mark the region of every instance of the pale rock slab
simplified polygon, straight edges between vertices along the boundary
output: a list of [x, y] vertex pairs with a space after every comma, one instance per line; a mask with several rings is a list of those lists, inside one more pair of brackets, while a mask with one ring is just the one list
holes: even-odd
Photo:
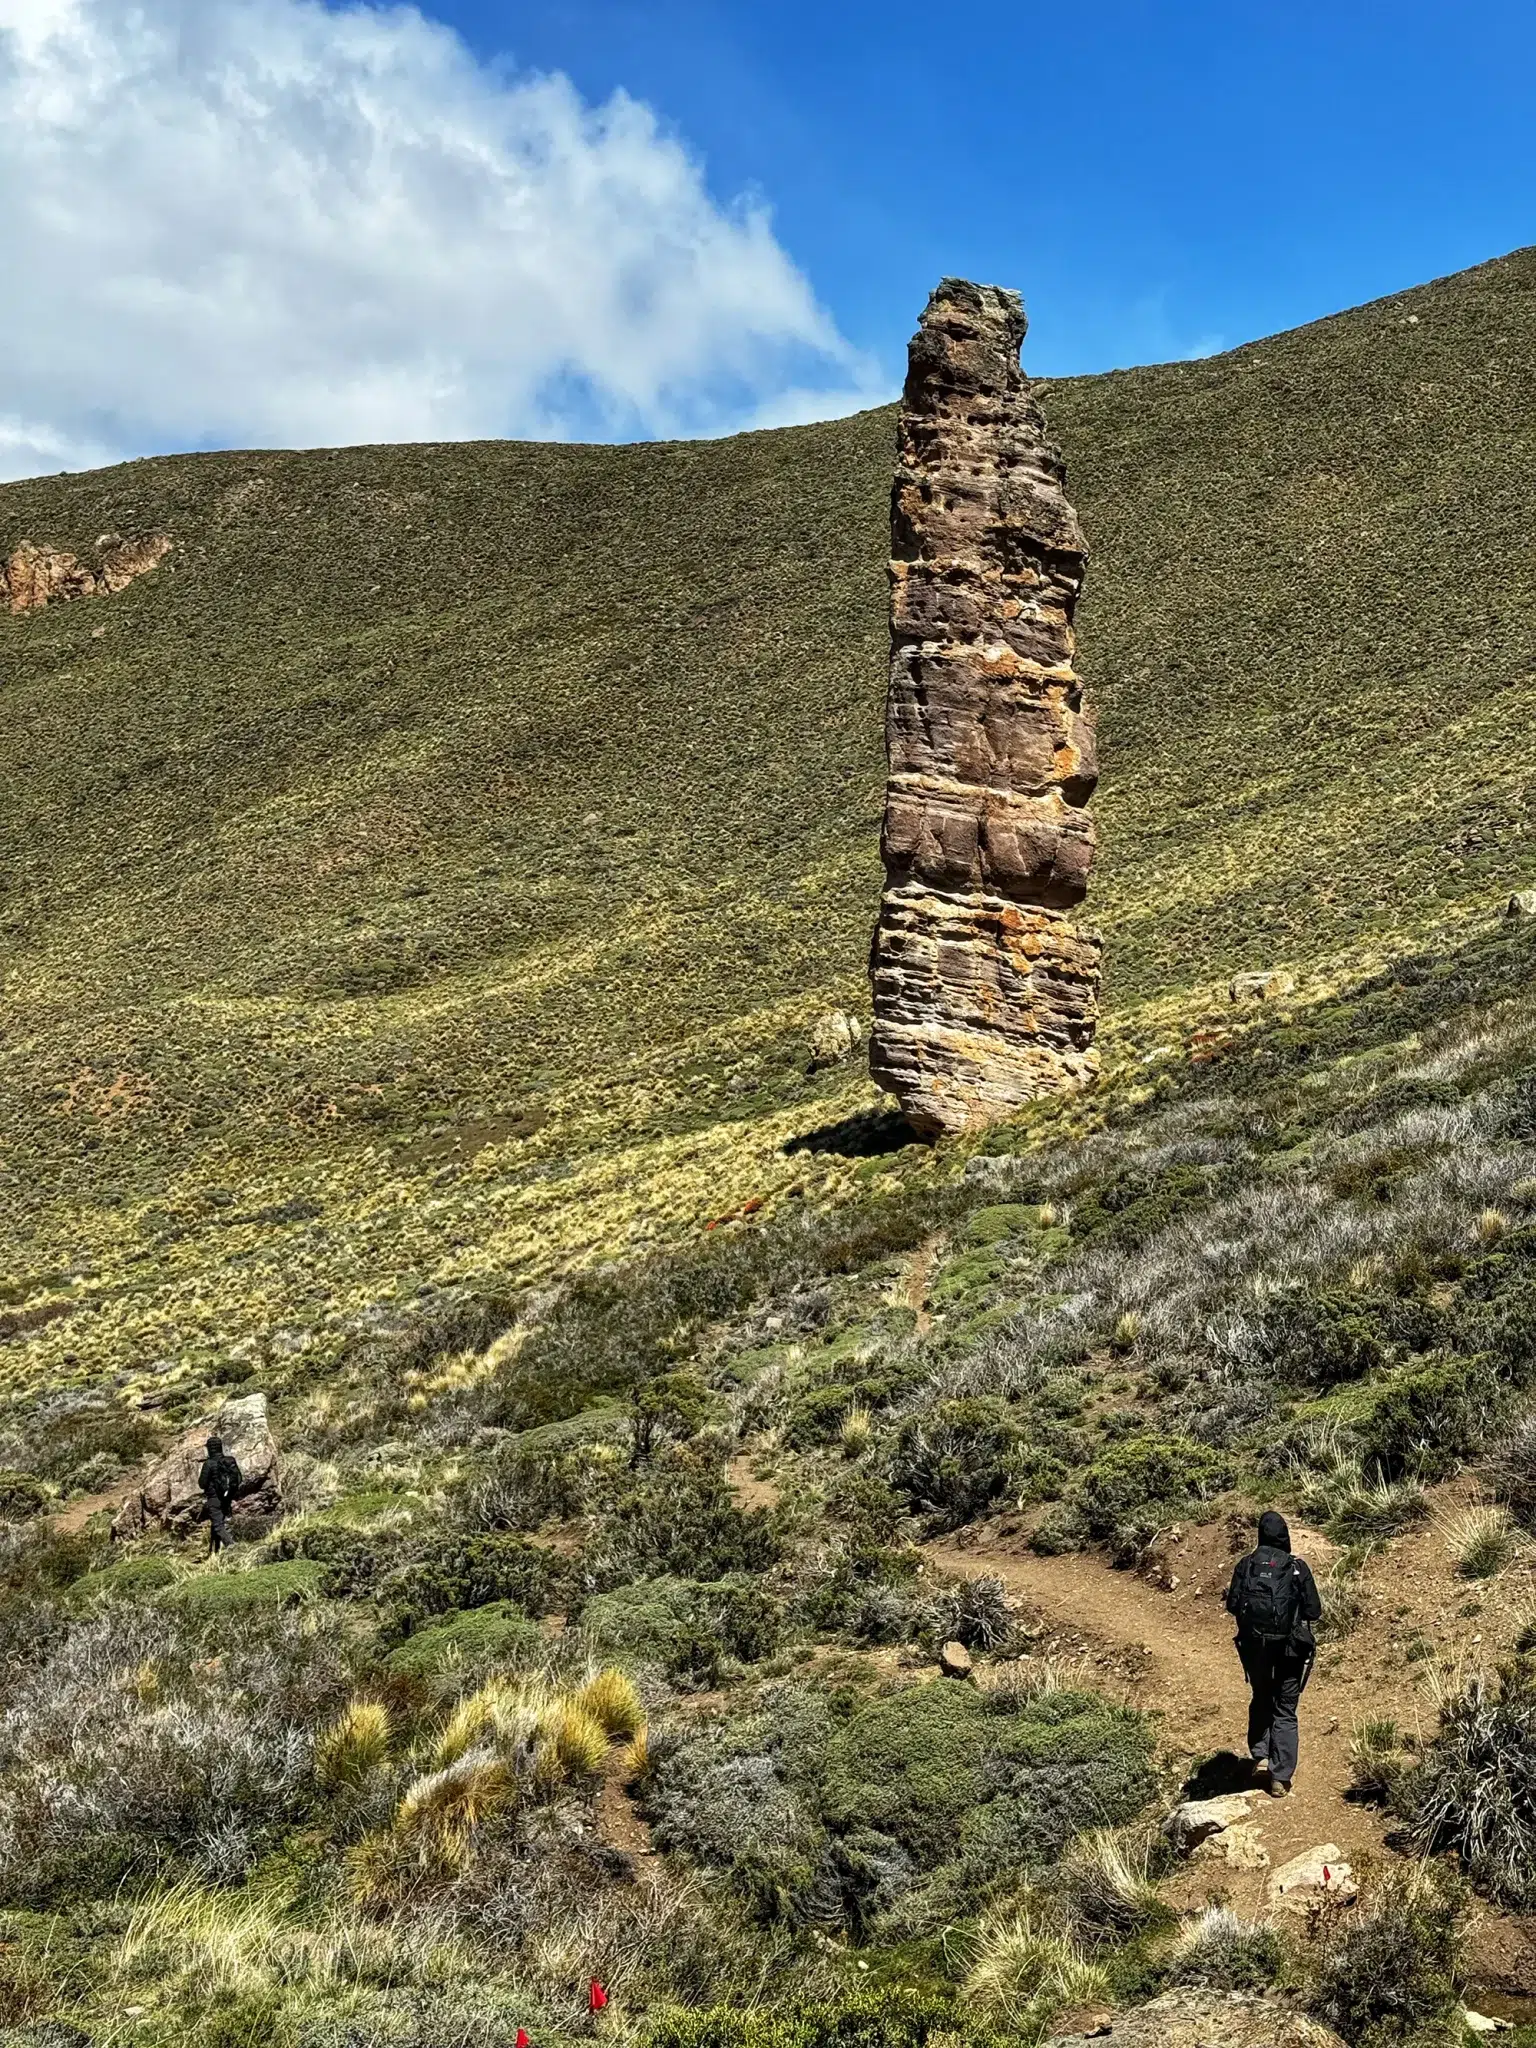
[[1351, 1868], [1336, 1844], [1326, 1843], [1302, 1853], [1275, 1869], [1267, 1885], [1270, 1901], [1278, 1904], [1309, 1895], [1323, 1895], [1347, 1899], [1356, 1896], [1358, 1887]]
[[1162, 1824], [1162, 1834], [1179, 1853], [1187, 1855], [1206, 1841], [1230, 1828], [1247, 1820], [1254, 1795], [1250, 1793], [1236, 1793], [1200, 1800], [1186, 1800], [1173, 1809]]
[[1107, 2039], [1114, 2048], [1343, 2048], [1338, 2035], [1273, 1994], [1242, 1994], [1190, 1988], [1166, 1992], [1145, 2004], [1114, 2016], [1107, 2033], [1052, 2035], [1046, 2048], [1078, 2048], [1089, 2039]]
[[65, 549], [23, 540], [0, 565], [0, 606], [17, 615], [44, 608], [51, 602], [115, 594], [139, 576], [157, 568], [174, 543], [164, 534], [131, 541], [114, 534], [101, 535], [96, 544], [98, 564], [93, 568]]

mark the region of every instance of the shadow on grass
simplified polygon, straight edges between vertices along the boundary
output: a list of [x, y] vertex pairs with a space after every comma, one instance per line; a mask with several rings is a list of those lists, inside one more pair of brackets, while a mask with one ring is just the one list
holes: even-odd
[[928, 1142], [917, 1137], [901, 1115], [892, 1111], [867, 1110], [828, 1125], [822, 1126], [788, 1141], [782, 1149], [786, 1155], [811, 1154], [861, 1158], [895, 1154], [908, 1147]]

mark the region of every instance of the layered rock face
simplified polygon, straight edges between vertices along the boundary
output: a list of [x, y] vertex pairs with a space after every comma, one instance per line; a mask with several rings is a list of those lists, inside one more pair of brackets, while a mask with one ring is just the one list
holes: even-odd
[[131, 542], [116, 535], [104, 535], [97, 542], [99, 563], [94, 569], [66, 550], [23, 540], [0, 565], [0, 604], [15, 615], [40, 609], [52, 602], [92, 596], [114, 595], [135, 578], [156, 568], [173, 544], [165, 534]]
[[1094, 1073], [1100, 942], [1071, 919], [1086, 892], [1095, 841], [1087, 804], [1097, 779], [1093, 734], [1074, 667], [1073, 617], [1087, 557], [1077, 519], [1063, 492], [1064, 469], [1017, 359], [1027, 323], [1017, 294], [949, 278], [934, 292], [910, 349], [892, 507], [891, 668], [887, 715], [888, 780], [882, 841], [886, 880], [871, 958], [874, 1007], [870, 1070], [921, 1133], [936, 1134], [989, 1122], [1039, 1094], [1080, 1085]]

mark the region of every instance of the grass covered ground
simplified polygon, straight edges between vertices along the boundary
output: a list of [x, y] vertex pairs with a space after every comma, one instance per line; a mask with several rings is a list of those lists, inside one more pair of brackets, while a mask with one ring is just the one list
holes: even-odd
[[[1103, 1083], [960, 1144], [906, 1145], [853, 1065], [810, 1070], [808, 1026], [830, 1003], [857, 1007], [876, 890], [888, 414], [717, 444], [616, 450], [486, 446], [187, 458], [0, 490], [0, 544], [167, 530], [176, 552], [120, 596], [0, 621], [1, 926], [0, 2023], [8, 2046], [430, 2048], [610, 2034], [655, 2048], [986, 2048], [1173, 1988], [1282, 1993], [1361, 2048], [1459, 2043], [1469, 1885], [1509, 1915], [1536, 1909], [1536, 1635], [1514, 1592], [1536, 1532], [1536, 920], [1499, 914], [1522, 884], [1536, 593], [1528, 533], [1536, 258], [1527, 254], [1222, 358], [1049, 388], [1096, 557], [1083, 648], [1107, 732], [1099, 916], [1110, 958]], [[1156, 1829], [1192, 1749], [1096, 1673], [1061, 1670], [1000, 1578], [940, 1568], [939, 1545], [990, 1530], [1086, 1575], [1141, 1564], [1160, 1532], [1279, 1503], [1332, 1538], [1325, 1660], [1352, 1626], [1382, 1629], [1370, 1559], [1437, 1514], [1443, 1482], [1460, 1490], [1442, 1575], [1486, 1667], [1471, 1678], [1402, 1648], [1354, 1769], [1414, 1855], [1369, 1873], [1360, 1906], [1273, 1926], [1190, 1904]], [[287, 1514], [216, 1564], [166, 1536], [114, 1549], [90, 1505], [228, 1389], [267, 1391], [284, 1451]], [[1237, 1010], [1225, 980], [1258, 965], [1295, 973], [1290, 996]], [[975, 1685], [936, 1677], [938, 1646], [958, 1638], [978, 1660]]]
[[[852, 1069], [807, 1076], [805, 1027], [830, 1002], [858, 1005], [877, 889], [889, 412], [725, 442], [616, 449], [493, 445], [184, 457], [0, 488], [0, 544], [31, 536], [88, 550], [102, 531], [171, 533], [173, 557], [119, 596], [0, 621], [0, 1054], [4, 1379], [18, 1393], [69, 1383], [192, 1388], [252, 1345], [324, 1366], [361, 1312], [475, 1274], [531, 1282], [595, 1254], [689, 1238], [742, 1203], [847, 1192], [848, 1161], [784, 1143], [872, 1104]], [[1110, 1060], [1177, 1036], [1232, 970], [1289, 961], [1312, 970], [1487, 905], [1528, 874], [1524, 835], [1536, 629], [1527, 515], [1536, 355], [1536, 256], [1528, 253], [1223, 357], [1046, 387], [1094, 552], [1083, 645], [1107, 741], [1095, 914], [1107, 937]]]

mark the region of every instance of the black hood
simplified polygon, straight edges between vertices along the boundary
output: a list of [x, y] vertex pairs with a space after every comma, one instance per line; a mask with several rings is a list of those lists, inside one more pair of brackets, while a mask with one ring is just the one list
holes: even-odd
[[223, 1451], [222, 1439], [217, 1435], [209, 1437], [206, 1441], [205, 1448], [210, 1457], [217, 1457], [222, 1455]]
[[1290, 1534], [1285, 1518], [1276, 1511], [1270, 1510], [1261, 1515], [1258, 1524], [1258, 1540], [1261, 1545], [1289, 1552], [1291, 1547]]

